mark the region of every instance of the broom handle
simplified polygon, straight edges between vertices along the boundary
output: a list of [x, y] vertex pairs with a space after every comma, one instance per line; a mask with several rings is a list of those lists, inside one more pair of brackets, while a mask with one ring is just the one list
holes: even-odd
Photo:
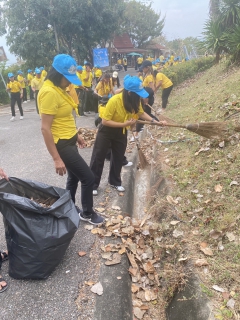
[[151, 110], [155, 112], [157, 111], [153, 108], [153, 107], [148, 104], [147, 103], [148, 108], [149, 106]]
[[[137, 123], [152, 125], [162, 126], [161, 124], [157, 122], [153, 122], [147, 121], [137, 120]], [[173, 127], [185, 128], [186, 130], [186, 126], [185, 125], [175, 124], [167, 124], [169, 123], [165, 124], [164, 126]]]

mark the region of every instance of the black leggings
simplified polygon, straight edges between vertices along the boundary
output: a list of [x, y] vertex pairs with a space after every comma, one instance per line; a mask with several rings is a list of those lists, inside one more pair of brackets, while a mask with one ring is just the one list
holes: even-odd
[[70, 139], [60, 139], [56, 145], [59, 154], [65, 165], [67, 169], [68, 175], [67, 180], [66, 189], [69, 190], [73, 201], [75, 204], [75, 198], [78, 185], [79, 181], [81, 182], [81, 200], [83, 212], [90, 215], [93, 211], [93, 194], [92, 194], [94, 182], [94, 176], [92, 172], [89, 167], [84, 160], [80, 155], [76, 144], [77, 140], [77, 135], [76, 135]]
[[17, 93], [11, 93], [11, 109], [12, 115], [14, 118], [16, 114], [15, 113], [15, 104], [17, 101], [18, 108], [21, 116], [23, 116], [23, 110], [21, 104], [20, 92], [15, 92]]
[[27, 93], [26, 88], [23, 88], [23, 99], [22, 97], [23, 102], [26, 101], [27, 101]]
[[90, 165], [90, 167], [95, 177], [94, 190], [98, 188], [101, 178], [104, 165], [104, 162], [110, 146], [111, 146], [112, 154], [110, 164], [110, 169], [109, 176], [108, 180], [111, 185], [117, 186], [121, 186], [121, 171], [123, 163], [124, 156], [127, 144], [127, 129], [123, 134], [123, 128], [115, 128], [104, 126], [100, 124], [93, 150]]
[[40, 90], [35, 90], [35, 100], [36, 110], [39, 115], [39, 111], [37, 99], [39, 91]]
[[169, 96], [173, 88], [173, 85], [167, 88], [162, 90], [162, 107], [164, 110], [167, 106]]

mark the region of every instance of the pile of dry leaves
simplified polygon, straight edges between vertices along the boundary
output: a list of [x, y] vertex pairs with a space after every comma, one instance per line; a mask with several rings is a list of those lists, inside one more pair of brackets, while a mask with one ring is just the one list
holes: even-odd
[[80, 128], [79, 127], [78, 132], [83, 138], [85, 142], [86, 146], [86, 147], [90, 147], [94, 144], [96, 136], [97, 130], [95, 129], [84, 128]]

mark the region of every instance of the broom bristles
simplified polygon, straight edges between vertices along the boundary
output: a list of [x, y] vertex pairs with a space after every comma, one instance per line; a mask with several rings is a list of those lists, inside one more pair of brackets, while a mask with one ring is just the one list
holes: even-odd
[[146, 157], [140, 147], [138, 147], [138, 152], [140, 164], [141, 169], [143, 169], [149, 164], [146, 158]]
[[223, 138], [228, 131], [227, 127], [225, 122], [202, 122], [204, 123], [190, 124], [186, 125], [186, 129], [199, 135], [209, 139], [212, 138]]

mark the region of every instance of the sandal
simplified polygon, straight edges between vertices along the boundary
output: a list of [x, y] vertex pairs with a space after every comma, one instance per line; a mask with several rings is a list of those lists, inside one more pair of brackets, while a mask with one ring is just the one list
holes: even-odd
[[0, 254], [3, 255], [2, 260], [2, 262], [8, 260], [8, 253], [7, 255], [6, 251], [0, 251]]
[[[8, 287], [8, 285], [6, 281], [0, 276], [0, 287], [1, 285], [0, 293], [4, 292]], [[4, 286], [2, 286], [1, 283], [4, 282], [7, 284]]]

